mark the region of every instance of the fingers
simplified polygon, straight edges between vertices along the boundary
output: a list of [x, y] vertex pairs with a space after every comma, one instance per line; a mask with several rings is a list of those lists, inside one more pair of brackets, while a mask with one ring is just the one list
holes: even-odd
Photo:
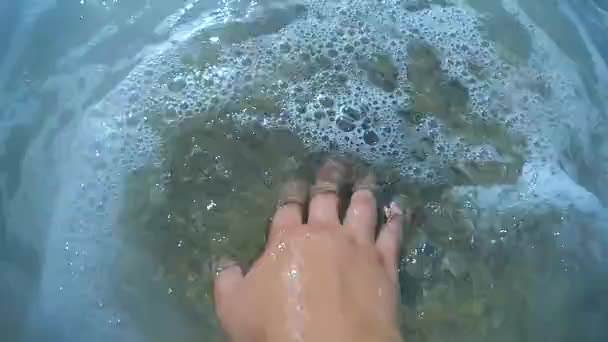
[[268, 241], [276, 241], [277, 237], [281, 235], [286, 229], [294, 228], [299, 226], [303, 223], [304, 207], [305, 207], [308, 195], [308, 184], [303, 181], [290, 181], [283, 185], [279, 194], [278, 207], [270, 226]]
[[396, 202], [392, 202], [389, 208], [386, 209], [387, 221], [381, 229], [380, 233], [376, 242], [376, 247], [380, 254], [386, 271], [390, 279], [397, 283], [398, 283], [398, 267], [399, 263], [402, 234], [403, 212]]
[[243, 280], [243, 274], [239, 265], [235, 262], [226, 258], [220, 258], [214, 266], [214, 270], [216, 273], [216, 278], [214, 284], [214, 295], [216, 312], [221, 324], [225, 327], [230, 325], [229, 320], [231, 316], [231, 308], [230, 299], [235, 297]]
[[377, 221], [377, 211], [376, 200], [373, 192], [376, 186], [375, 177], [370, 174], [358, 180], [355, 184], [349, 207], [344, 220], [344, 225], [355, 237], [359, 242], [373, 242], [374, 240]]
[[309, 212], [308, 223], [317, 224], [340, 224], [338, 215], [339, 201], [338, 194], [339, 188], [339, 184], [343, 178], [346, 170], [344, 166], [336, 160], [328, 159], [320, 169], [318, 173], [316, 182], [311, 191], [312, 197], [309, 208]]

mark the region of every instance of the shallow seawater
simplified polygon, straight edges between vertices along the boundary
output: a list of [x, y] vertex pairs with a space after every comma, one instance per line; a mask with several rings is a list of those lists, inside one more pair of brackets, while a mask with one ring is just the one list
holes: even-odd
[[262, 249], [280, 183], [294, 177], [311, 180], [320, 162], [327, 156], [342, 156], [378, 175], [380, 207], [397, 195], [415, 212], [415, 221], [406, 227], [400, 271], [401, 289], [400, 322], [406, 341], [605, 341], [608, 337], [608, 237], [606, 215], [608, 168], [607, 106], [608, 96], [607, 6], [604, 1], [512, 0], [395, 0], [123, 1], [30, 2], [0, 6], [6, 35], [0, 60], [0, 298], [0, 327], [7, 341], [173, 341], [226, 341], [214, 320], [211, 261], [217, 255], [230, 255], [248, 266]]

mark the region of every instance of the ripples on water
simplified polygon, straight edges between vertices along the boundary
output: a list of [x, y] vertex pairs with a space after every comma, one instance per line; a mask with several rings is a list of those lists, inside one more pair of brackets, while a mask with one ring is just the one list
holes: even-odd
[[606, 2], [445, 0], [375, 1], [162, 1], [29, 1], [0, 4], [0, 48], [0, 235], [0, 326], [8, 341], [143, 340], [222, 341], [212, 314], [210, 256], [228, 252], [247, 264], [260, 252], [277, 185], [294, 172], [308, 178], [324, 153], [348, 154], [375, 169], [381, 181], [380, 200], [403, 195], [420, 218], [408, 231], [401, 268], [403, 328], [407, 341], [481, 340], [506, 341], [604, 341], [608, 336], [605, 211], [608, 151], [606, 132]]

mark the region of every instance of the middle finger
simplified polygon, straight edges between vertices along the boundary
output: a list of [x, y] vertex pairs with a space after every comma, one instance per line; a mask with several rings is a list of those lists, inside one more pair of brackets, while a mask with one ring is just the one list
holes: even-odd
[[377, 220], [377, 209], [375, 196], [373, 192], [376, 186], [375, 177], [371, 173], [357, 180], [354, 187], [354, 191], [344, 221], [344, 225], [348, 231], [352, 233], [358, 241], [362, 242], [366, 241], [373, 242], [375, 235]]
[[328, 159], [319, 170], [315, 184], [311, 190], [311, 194], [312, 198], [309, 207], [308, 223], [317, 224], [340, 224], [338, 213], [339, 207], [339, 199], [338, 197], [339, 185], [345, 174], [345, 166], [333, 159]]

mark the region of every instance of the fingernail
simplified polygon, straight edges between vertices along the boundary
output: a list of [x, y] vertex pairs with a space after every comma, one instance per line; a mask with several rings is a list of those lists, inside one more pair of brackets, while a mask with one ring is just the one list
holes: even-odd
[[373, 192], [377, 190], [376, 176], [371, 173], [369, 173], [357, 179], [353, 187], [353, 192], [355, 192], [361, 190], [369, 190]]
[[232, 267], [238, 266], [238, 262], [234, 261], [234, 260], [227, 257], [221, 256], [223, 257], [217, 257], [213, 258], [212, 263], [212, 269], [215, 273], [216, 277], [220, 275], [223, 271]]
[[337, 184], [343, 180], [346, 172], [345, 166], [340, 162], [335, 159], [329, 158], [318, 171], [317, 183], [326, 183]]
[[394, 200], [384, 209], [387, 222], [388, 223], [389, 223], [395, 220], [401, 220], [403, 217], [404, 213], [398, 200]]
[[294, 180], [286, 182], [282, 185], [279, 192], [278, 201], [278, 206], [281, 207], [291, 203], [295, 203], [301, 205], [305, 205], [308, 195], [308, 183], [304, 181], [298, 180]]
[[333, 193], [337, 194], [339, 192], [340, 186], [344, 181], [344, 177], [346, 172], [346, 169], [342, 163], [334, 159], [327, 159], [318, 171], [315, 183], [311, 189], [311, 196], [313, 197], [319, 194], [328, 193]]

